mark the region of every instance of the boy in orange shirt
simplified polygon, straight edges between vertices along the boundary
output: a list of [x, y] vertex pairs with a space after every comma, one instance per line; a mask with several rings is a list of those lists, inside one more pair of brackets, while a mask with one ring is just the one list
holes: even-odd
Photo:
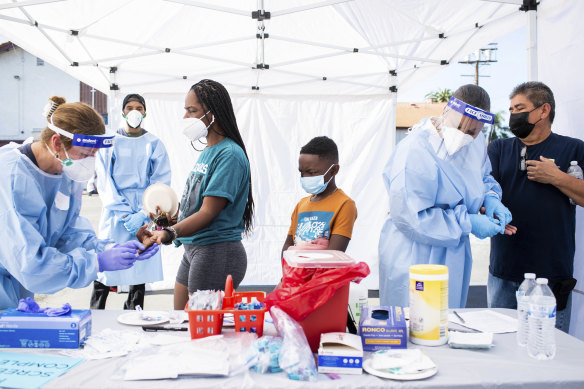
[[314, 138], [301, 148], [299, 159], [300, 178], [303, 189], [312, 195], [300, 200], [292, 213], [290, 228], [281, 252], [290, 249], [324, 249], [345, 251], [351, 238], [354, 223], [357, 217], [357, 209], [354, 201], [335, 185], [335, 177], [339, 170], [338, 150], [334, 141], [326, 136], [322, 136]]

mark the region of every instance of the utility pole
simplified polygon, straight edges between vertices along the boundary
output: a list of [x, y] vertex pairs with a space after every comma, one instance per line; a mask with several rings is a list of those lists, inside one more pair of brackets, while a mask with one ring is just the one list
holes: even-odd
[[[489, 77], [487, 76], [479, 76], [479, 66], [484, 64], [489, 65], [490, 63], [497, 62], [497, 46], [496, 48], [497, 43], [490, 43], [488, 47], [479, 49], [474, 52], [469, 54], [461, 59], [458, 63], [465, 64], [470, 64], [474, 65], [475, 75], [474, 73], [475, 85], [479, 86], [479, 77]], [[473, 76], [471, 75], [462, 75], [465, 76]]]

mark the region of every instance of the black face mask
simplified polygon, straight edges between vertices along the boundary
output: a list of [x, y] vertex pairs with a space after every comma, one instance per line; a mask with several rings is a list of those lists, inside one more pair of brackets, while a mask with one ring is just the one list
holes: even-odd
[[513, 134], [519, 138], [523, 139], [529, 136], [533, 130], [535, 126], [539, 120], [535, 123], [529, 123], [528, 120], [529, 114], [539, 107], [537, 107], [532, 110], [527, 112], [513, 113], [510, 114], [509, 123], [509, 127]]

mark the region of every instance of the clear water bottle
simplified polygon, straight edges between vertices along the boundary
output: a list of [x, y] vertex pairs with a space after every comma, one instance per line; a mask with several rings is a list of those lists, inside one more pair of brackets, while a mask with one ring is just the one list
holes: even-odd
[[528, 341], [528, 306], [531, 293], [536, 284], [535, 279], [536, 275], [533, 273], [524, 273], [525, 278], [516, 293], [518, 322], [517, 340], [518, 346], [526, 346]]
[[536, 285], [533, 289], [529, 301], [529, 308], [528, 315], [529, 331], [527, 349], [530, 357], [540, 360], [545, 360], [554, 358], [556, 352], [555, 335], [556, 307], [556, 301], [554, 296], [547, 284], [548, 280], [545, 278], [537, 278]]
[[[570, 166], [567, 171], [567, 175], [568, 174], [578, 179], [584, 179], [584, 173], [581, 167], [578, 165], [578, 161], [571, 161]], [[576, 204], [570, 197], [570, 202], [572, 205], [576, 205]]]

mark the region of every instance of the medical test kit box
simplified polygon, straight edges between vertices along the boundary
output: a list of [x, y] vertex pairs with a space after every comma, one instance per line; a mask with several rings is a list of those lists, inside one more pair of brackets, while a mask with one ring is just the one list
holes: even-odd
[[362, 374], [363, 351], [360, 336], [342, 332], [321, 333], [318, 354], [318, 373]]
[[364, 306], [361, 312], [361, 316], [359, 328], [359, 332], [362, 342], [362, 347], [364, 351], [374, 351], [386, 349], [403, 349], [407, 348], [407, 330], [405, 317], [403, 308], [398, 306]]
[[59, 316], [47, 316], [42, 314], [26, 313], [12, 309], [0, 313], [0, 348], [79, 348], [91, 334], [92, 322], [90, 310], [73, 310], [67, 314]]

